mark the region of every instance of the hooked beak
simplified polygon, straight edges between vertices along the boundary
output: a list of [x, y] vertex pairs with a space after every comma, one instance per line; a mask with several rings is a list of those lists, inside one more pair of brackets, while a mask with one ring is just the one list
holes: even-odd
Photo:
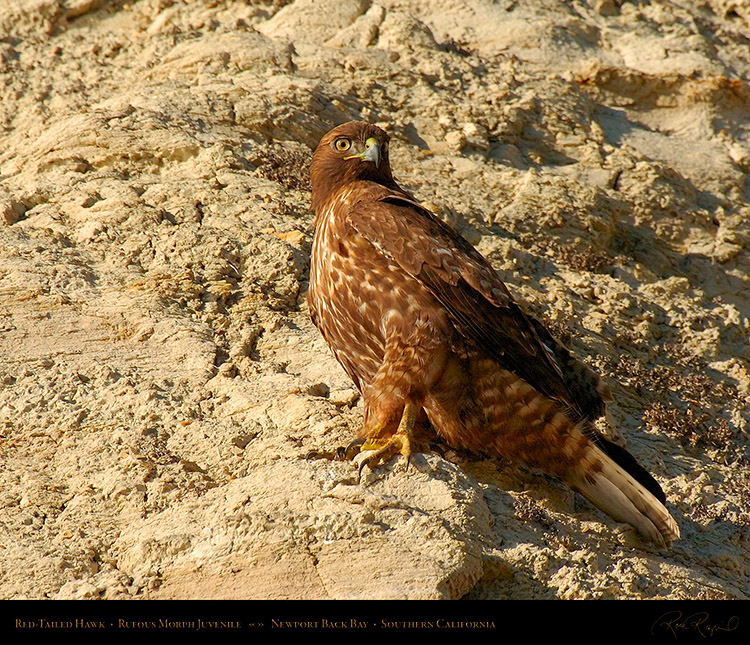
[[380, 146], [375, 137], [371, 137], [366, 140], [364, 152], [345, 157], [345, 159], [358, 158], [362, 159], [365, 161], [372, 162], [378, 167], [381, 159]]

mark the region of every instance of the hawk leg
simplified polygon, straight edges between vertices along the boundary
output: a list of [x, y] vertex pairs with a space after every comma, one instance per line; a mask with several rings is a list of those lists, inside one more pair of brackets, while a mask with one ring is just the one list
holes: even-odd
[[381, 435], [383, 428], [376, 426], [362, 446], [360, 450], [374, 450], [372, 454], [367, 456], [360, 464], [359, 469], [360, 476], [364, 467], [368, 465], [371, 469], [381, 463], [385, 463], [391, 456], [399, 452], [406, 458], [407, 468], [410, 461], [412, 450], [412, 436], [417, 418], [418, 409], [415, 403], [409, 401], [405, 404], [400, 422], [397, 431], [386, 441]]

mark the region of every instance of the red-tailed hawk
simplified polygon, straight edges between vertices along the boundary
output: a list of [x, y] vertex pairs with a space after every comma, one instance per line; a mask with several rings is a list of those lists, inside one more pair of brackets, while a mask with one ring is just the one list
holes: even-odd
[[598, 377], [560, 345], [540, 323], [522, 312], [493, 268], [465, 239], [418, 203], [395, 182], [390, 169], [387, 133], [375, 126], [357, 121], [337, 126], [320, 140], [311, 163], [312, 205], [316, 216], [308, 298], [311, 316], [336, 357], [360, 391], [364, 402], [363, 450], [373, 450], [365, 462], [372, 467], [398, 452], [409, 458], [415, 427], [428, 421], [443, 443], [458, 449], [521, 461], [565, 482], [613, 518], [634, 525], [642, 535], [663, 546], [680, 537], [678, 527], [665, 506], [665, 496], [658, 484], [625, 450], [596, 433], [592, 422], [604, 413], [608, 394]]

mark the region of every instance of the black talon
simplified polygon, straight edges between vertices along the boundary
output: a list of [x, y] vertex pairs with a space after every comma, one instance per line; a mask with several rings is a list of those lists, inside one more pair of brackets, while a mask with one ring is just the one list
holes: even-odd
[[349, 458], [349, 453], [351, 449], [357, 448], [355, 455], [359, 453], [359, 448], [365, 443], [366, 439], [364, 438], [357, 438], [352, 441], [348, 444], [344, 450], [344, 454], [346, 458]]
[[357, 485], [361, 484], [361, 479], [362, 471], [364, 467], [366, 464], [367, 460], [363, 460], [360, 464], [358, 468], [357, 479]]

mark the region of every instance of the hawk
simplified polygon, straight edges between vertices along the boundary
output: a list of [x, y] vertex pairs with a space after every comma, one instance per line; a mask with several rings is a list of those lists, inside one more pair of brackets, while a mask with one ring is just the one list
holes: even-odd
[[313, 155], [310, 169], [315, 228], [307, 299], [312, 320], [363, 397], [365, 419], [360, 434], [361, 450], [370, 451], [362, 464], [373, 467], [400, 452], [409, 460], [419, 429], [429, 424], [442, 443], [459, 450], [520, 461], [564, 482], [614, 519], [630, 524], [654, 543], [665, 547], [679, 537], [679, 529], [665, 506], [665, 495], [657, 482], [627, 451], [598, 434], [593, 422], [604, 414], [610, 393], [595, 373], [572, 356], [538, 321], [523, 312], [489, 262], [467, 241], [420, 204], [394, 181], [389, 160], [389, 136], [381, 129], [365, 122], [350, 122], [338, 126], [323, 136]]

